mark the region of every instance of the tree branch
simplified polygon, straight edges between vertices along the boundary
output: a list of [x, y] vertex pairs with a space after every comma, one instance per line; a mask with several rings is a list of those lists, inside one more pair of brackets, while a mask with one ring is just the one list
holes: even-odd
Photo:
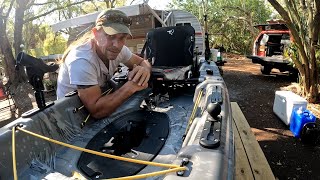
[[81, 12], [85, 13], [83, 14], [88, 14], [88, 12], [86, 12], [81, 6], [80, 8]]
[[15, 0], [11, 0], [11, 2], [7, 12], [5, 16], [4, 15], [5, 19], [7, 19], [12, 9], [13, 5], [13, 4]]
[[79, 4], [85, 2], [92, 1], [90, 0], [83, 0], [81, 1], [69, 4], [65, 6], [62, 6], [54, 8], [44, 13], [30, 18], [25, 20], [24, 22], [27, 22], [32, 21], [41, 17], [49, 14], [55, 11], [66, 8], [67, 7], [68, 7]]
[[300, 5], [303, 11], [304, 10], [306, 9], [306, 4], [305, 0], [300, 0]]
[[290, 0], [286, 0], [285, 3], [287, 7], [289, 10], [289, 14], [291, 18], [291, 21], [294, 22], [299, 22], [294, 25], [297, 25], [299, 29], [298, 28], [298, 32], [300, 30], [302, 30], [301, 24], [300, 17], [298, 14], [298, 12], [294, 3], [295, 2], [293, 2]]
[[237, 10], [247, 15], [248, 16], [252, 15], [250, 13], [250, 12], [243, 9], [239, 7], [225, 6], [223, 6], [222, 9], [230, 9]]
[[1, 5], [0, 7], [0, 11], [1, 15], [0, 13], [1, 16], [3, 11], [4, 10], [6, 1], [4, 0], [3, 0]]
[[100, 10], [99, 9], [96, 4], [92, 1], [91, 2], [94, 6], [96, 11]]
[[132, 0], [130, 3], [131, 6], [132, 4], [135, 0]]
[[243, 9], [239, 7], [225, 6], [221, 7], [227, 9], [233, 9], [241, 12], [245, 14], [247, 16], [245, 17], [238, 17], [238, 18], [234, 16], [235, 19], [241, 20], [246, 22], [247, 24], [248, 22], [248, 27], [250, 28], [248, 28], [252, 37], [256, 36], [255, 35], [255, 31], [253, 25], [253, 21], [252, 17], [251, 12]]
[[42, 3], [33, 3], [29, 5], [34, 6], [38, 6], [47, 5], [55, 2], [49, 1], [48, 2]]
[[308, 22], [306, 25], [306, 20], [302, 20], [302, 17], [299, 15], [298, 10], [296, 4], [297, 3], [290, 0], [286, 0], [285, 2], [288, 8], [290, 13], [292, 16], [292, 22], [296, 28], [297, 27], [298, 27], [297, 31], [300, 35], [301, 41], [303, 45], [305, 53], [306, 52], [308, 52], [306, 48], [309, 47], [309, 40], [307, 39], [308, 31]]
[[111, 4], [111, 8], [114, 8], [115, 6], [115, 1], [117, 0], [109, 0]]
[[32, 0], [26, 3], [26, 9], [25, 7], [26, 10], [31, 9], [29, 8], [33, 5], [31, 4], [34, 4], [34, 0]]
[[60, 12], [62, 13], [62, 17], [66, 19], [69, 19], [70, 17], [69, 18], [65, 11]]
[[308, 19], [307, 21], [308, 23], [308, 28], [309, 26], [308, 30], [308, 34], [311, 39], [312, 35], [312, 28], [311, 28], [313, 21], [314, 16], [313, 13], [312, 2], [308, 1], [307, 3], [308, 7], [307, 6], [308, 12], [308, 17], [307, 15]]

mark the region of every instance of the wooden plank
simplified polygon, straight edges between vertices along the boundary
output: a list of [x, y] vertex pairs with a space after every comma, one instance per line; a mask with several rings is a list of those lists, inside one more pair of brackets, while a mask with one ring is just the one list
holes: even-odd
[[243, 180], [247, 180], [254, 179], [252, 172], [245, 150], [241, 141], [239, 133], [233, 120], [233, 129], [234, 133], [235, 149], [235, 155], [236, 161], [235, 159], [236, 164], [235, 169], [235, 179]]
[[253, 172], [254, 179], [270, 180], [275, 178], [269, 165], [264, 154], [253, 133], [246, 119], [237, 103], [233, 102], [231, 102], [232, 113], [236, 128], [238, 130], [240, 139], [246, 153], [247, 158], [251, 168], [252, 174]]
[[138, 45], [139, 47], [142, 46], [142, 48], [145, 43], [145, 38], [138, 38], [136, 39], [127, 39], [126, 44], [127, 47], [134, 53], [141, 53], [141, 49], [138, 49]]
[[139, 44], [144, 44], [145, 42], [145, 38], [139, 38], [137, 39], [127, 39], [126, 44], [127, 47], [131, 46], [136, 47], [138, 43]]

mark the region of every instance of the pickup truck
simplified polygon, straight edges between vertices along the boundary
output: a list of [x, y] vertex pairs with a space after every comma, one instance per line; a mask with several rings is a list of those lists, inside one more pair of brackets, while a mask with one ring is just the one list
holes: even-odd
[[266, 24], [262, 24], [254, 26], [260, 30], [259, 34], [255, 39], [253, 47], [252, 55], [247, 56], [247, 58], [251, 59], [253, 63], [261, 64], [261, 73], [266, 75], [270, 74], [270, 73], [273, 68], [277, 69], [281, 72], [289, 71], [290, 75], [297, 75], [298, 72], [296, 68], [293, 67], [288, 58], [284, 58], [284, 53], [285, 49], [289, 46], [293, 39], [290, 34], [289, 30], [283, 21], [279, 20], [271, 20]]

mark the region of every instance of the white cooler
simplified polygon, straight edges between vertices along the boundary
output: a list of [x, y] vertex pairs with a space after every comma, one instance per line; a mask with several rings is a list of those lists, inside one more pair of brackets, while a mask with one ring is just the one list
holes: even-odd
[[293, 110], [298, 110], [296, 109], [302, 108], [303, 110], [307, 108], [307, 102], [305, 99], [298, 95], [290, 91], [276, 91], [275, 94], [275, 96], [273, 108], [273, 112], [287, 125], [291, 124], [290, 123], [291, 117]]
[[217, 62], [217, 57], [219, 56], [217, 56], [219, 51], [217, 50], [219, 49], [210, 49], [212, 56], [212, 60], [215, 62]]

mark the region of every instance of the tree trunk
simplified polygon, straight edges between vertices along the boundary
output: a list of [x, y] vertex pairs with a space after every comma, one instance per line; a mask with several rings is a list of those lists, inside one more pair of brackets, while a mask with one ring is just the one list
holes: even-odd
[[316, 102], [319, 95], [318, 86], [319, 77], [318, 74], [318, 68], [316, 62], [316, 48], [317, 42], [312, 42], [310, 50], [310, 60], [311, 64], [310, 65], [310, 78], [306, 79], [307, 82], [309, 82], [305, 84], [310, 86], [306, 86], [305, 91], [305, 95], [309, 103], [310, 102]]
[[15, 79], [16, 76], [14, 66], [15, 66], [14, 59], [12, 51], [9, 40], [6, 33], [6, 19], [5, 19], [0, 16], [0, 48], [4, 58], [4, 62], [6, 74], [7, 77], [9, 77], [9, 80]]
[[[14, 33], [14, 40], [13, 45], [14, 53], [14, 57], [17, 57], [17, 54], [22, 50], [20, 46], [23, 42], [22, 31], [24, 22], [23, 17], [24, 19], [24, 13], [29, 2], [29, 0], [17, 0], [16, 3], [17, 5], [15, 13]], [[27, 81], [27, 78], [23, 67], [19, 67], [18, 70], [17, 72], [16, 70], [16, 76], [14, 80], [13, 78], [14, 83], [18, 83]]]
[[[31, 86], [26, 83], [26, 78], [27, 80], [24, 70], [24, 68], [19, 68], [19, 72], [15, 70], [15, 59], [14, 54], [12, 50], [11, 44], [7, 36], [6, 29], [7, 31], [7, 17], [3, 16], [0, 16], [0, 48], [1, 52], [3, 55], [6, 74], [9, 80], [6, 86], [9, 87], [10, 92], [14, 94], [13, 97], [15, 101], [18, 108], [19, 115], [27, 110], [33, 109], [32, 108], [32, 103], [30, 98], [29, 97], [30, 92], [33, 92]], [[21, 40], [22, 39], [22, 35], [20, 35]], [[22, 31], [22, 26], [21, 29]]]
[[[2, 24], [4, 23], [0, 23], [0, 45], [1, 53], [3, 54], [6, 73], [6, 75], [9, 79], [9, 81], [6, 85], [7, 87], [10, 86], [9, 91], [14, 94], [13, 97], [15, 101], [18, 108], [19, 117], [23, 112], [32, 109], [32, 104], [31, 100], [28, 95], [31, 91], [31, 86], [25, 82], [24, 83], [20, 83], [17, 81], [15, 81], [17, 74], [14, 67], [15, 65], [12, 49], [11, 48], [10, 43], [6, 34], [5, 25]], [[0, 18], [0, 22], [4, 22], [1, 20]], [[19, 69], [23, 70], [23, 67]]]

